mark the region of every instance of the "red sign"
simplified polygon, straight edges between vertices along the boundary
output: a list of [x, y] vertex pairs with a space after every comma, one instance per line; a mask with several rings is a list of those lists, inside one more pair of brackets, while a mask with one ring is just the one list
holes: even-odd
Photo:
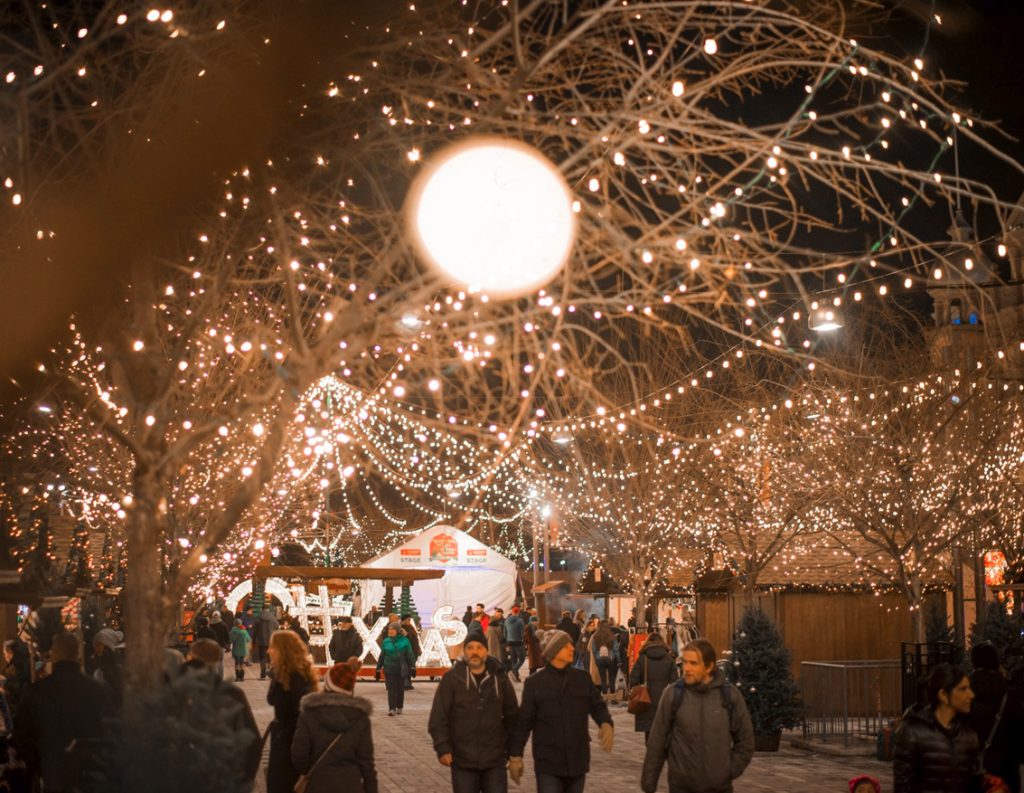
[[429, 555], [430, 561], [438, 561], [444, 563], [451, 561], [457, 561], [458, 557], [458, 547], [457, 540], [451, 535], [444, 533], [439, 533], [431, 540], [429, 548]]
[[420, 556], [421, 554], [420, 549], [401, 549], [400, 554], [402, 556]]

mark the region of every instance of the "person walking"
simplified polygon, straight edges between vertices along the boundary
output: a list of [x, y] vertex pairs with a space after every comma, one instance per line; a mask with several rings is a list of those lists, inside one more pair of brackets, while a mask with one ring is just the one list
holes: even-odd
[[254, 660], [260, 664], [260, 680], [267, 679], [267, 668], [269, 657], [269, 646], [273, 634], [279, 630], [279, 624], [270, 608], [264, 608], [259, 614], [255, 622], [253, 639], [254, 655]]
[[209, 627], [215, 633], [217, 642], [225, 652], [230, 651], [230, 628], [222, 618], [220, 611], [213, 611], [210, 617]]
[[525, 680], [519, 718], [514, 729], [510, 749], [509, 774], [517, 785], [523, 774], [523, 754], [528, 738], [533, 735], [533, 754], [537, 793], [582, 793], [590, 763], [590, 739], [587, 719], [593, 719], [599, 726], [599, 743], [605, 751], [612, 752], [614, 732], [613, 722], [607, 707], [589, 674], [572, 666], [575, 651], [571, 637], [563, 631], [555, 629], [544, 632], [540, 637], [543, 655], [547, 662], [545, 667]]
[[251, 639], [241, 619], [236, 619], [235, 624], [229, 635], [230, 650], [234, 664], [236, 682], [244, 681], [246, 660], [250, 651]]
[[634, 715], [634, 731], [644, 733], [645, 746], [648, 742], [651, 729], [658, 707], [665, 689], [678, 680], [679, 675], [675, 657], [671, 654], [660, 634], [652, 633], [648, 638], [638, 654], [638, 658], [629, 676], [629, 687], [645, 684], [649, 692], [651, 704], [642, 712]]
[[1002, 671], [997, 647], [988, 642], [978, 642], [971, 647], [970, 658], [974, 670], [970, 675], [970, 686], [975, 695], [967, 718], [982, 745], [983, 771], [1003, 779], [1010, 793], [1020, 793], [1020, 765], [1024, 757], [1024, 710], [1018, 692], [1009, 686]]
[[[52, 673], [31, 685], [25, 693], [15, 715], [12, 742], [33, 778], [41, 780], [46, 793], [71, 793], [79, 789], [77, 773], [85, 760], [98, 761], [97, 746], [104, 736], [104, 721], [116, 714], [109, 690], [102, 684], [86, 676], [80, 666], [81, 647], [76, 634], [59, 633], [52, 640], [50, 657], [52, 664]], [[68, 746], [76, 746], [77, 763], [69, 763]]]
[[16, 638], [5, 641], [3, 648], [4, 664], [2, 672], [3, 682], [3, 691], [11, 714], [16, 713], [24, 696], [32, 682], [32, 664], [27, 644]]
[[267, 650], [271, 667], [271, 680], [267, 695], [267, 702], [274, 708], [274, 717], [270, 731], [270, 748], [267, 772], [267, 793], [293, 793], [299, 774], [292, 761], [291, 749], [299, 717], [301, 700], [305, 695], [318, 689], [318, 680], [309, 658], [307, 647], [296, 633], [288, 630], [277, 630], [272, 634]]
[[410, 671], [415, 669], [415, 661], [410, 643], [399, 621], [393, 621], [387, 625], [386, 635], [381, 644], [381, 651], [375, 673], [375, 678], [379, 680], [382, 669], [384, 674], [388, 700], [389, 716], [401, 715], [404, 707], [405, 680]]
[[911, 706], [904, 715], [903, 720], [894, 737], [893, 772], [893, 793], [982, 793], [983, 783], [979, 741], [967, 718], [974, 696], [968, 676], [961, 667], [943, 663], [933, 669], [927, 681], [928, 703]]
[[509, 662], [508, 666], [513, 677], [517, 682], [521, 679], [519, 673], [526, 656], [526, 650], [524, 645], [526, 625], [521, 616], [519, 606], [513, 606], [509, 616], [505, 619], [504, 628], [505, 640]]
[[590, 651], [598, 671], [602, 696], [606, 698], [613, 694], [615, 681], [614, 672], [617, 662], [617, 642], [607, 622], [598, 622], [597, 627], [590, 642]]
[[339, 620], [338, 628], [333, 632], [329, 646], [330, 657], [336, 663], [343, 663], [354, 657], [361, 659], [363, 652], [363, 643], [359, 633], [355, 630], [351, 616], [341, 616]]
[[464, 613], [462, 617], [462, 622], [466, 625], [467, 629], [469, 628], [474, 619], [474, 612], [471, 606], [467, 605]]
[[498, 662], [489, 655], [487, 642], [481, 633], [466, 635], [463, 655], [442, 678], [435, 692], [428, 724], [428, 728], [440, 764], [450, 768], [453, 793], [507, 793], [506, 765], [510, 754], [510, 741], [519, 710], [514, 689]]
[[489, 625], [489, 617], [485, 610], [484, 604], [479, 603], [476, 604], [477, 612], [477, 620], [479, 623], [481, 628], [480, 632], [486, 636]]
[[[238, 686], [224, 680], [220, 669], [223, 663], [223, 650], [211, 639], [198, 639], [190, 645], [188, 659], [183, 663], [178, 678], [171, 683], [181, 701], [185, 701], [196, 694], [192, 686], [200, 685], [207, 700], [214, 703], [222, 719], [221, 725], [225, 734], [239, 737], [247, 736], [244, 752], [237, 756], [236, 777], [243, 782], [242, 788], [248, 790], [253, 788], [260, 764], [263, 744], [248, 698]], [[235, 785], [229, 784], [226, 789], [236, 789]], [[200, 725], [191, 725], [198, 729]]]
[[683, 647], [683, 679], [665, 689], [659, 701], [647, 743], [641, 778], [641, 790], [645, 793], [655, 793], [663, 764], [668, 760], [669, 793], [687, 793], [692, 790], [713, 793], [733, 793], [733, 783], [749, 765], [754, 753], [753, 727], [747, 707], [738, 689], [725, 681], [724, 673], [716, 667], [716, 650], [706, 639], [699, 639]]
[[123, 666], [121, 656], [117, 654], [116, 649], [122, 642], [124, 637], [122, 632], [108, 627], [100, 630], [93, 636], [93, 647], [95, 659], [95, 670], [93, 674], [94, 679], [107, 685], [113, 697], [113, 702], [115, 709], [119, 710], [122, 703], [124, 684]]
[[357, 658], [351, 657], [345, 661], [334, 664], [324, 677], [324, 691], [307, 694], [301, 701], [299, 718], [291, 748], [292, 762], [298, 773], [306, 775], [307, 785], [304, 793], [330, 793], [334, 791], [349, 793], [378, 793], [378, 782], [375, 766], [371, 723], [372, 705], [367, 699], [355, 695], [354, 689], [361, 664]]
[[560, 620], [555, 627], [559, 630], [561, 630], [569, 635], [573, 643], [574, 649], [581, 637], [581, 627], [574, 622], [571, 612], [565, 610], [561, 612]]
[[532, 675], [546, 664], [543, 658], [539, 637], [540, 625], [538, 616], [531, 616], [525, 631], [525, 640], [528, 658], [528, 674]]
[[504, 653], [504, 621], [503, 610], [495, 607], [493, 615], [490, 619], [485, 634], [488, 644], [488, 654], [498, 662], [502, 669], [506, 668]]
[[[407, 613], [401, 616], [402, 627], [406, 636], [410, 643], [414, 659], [418, 659], [421, 653], [421, 648], [418, 630], [411, 615]], [[412, 681], [415, 674], [415, 661], [410, 666], [406, 677], [404, 686], [405, 690], [413, 690], [414, 687]]]

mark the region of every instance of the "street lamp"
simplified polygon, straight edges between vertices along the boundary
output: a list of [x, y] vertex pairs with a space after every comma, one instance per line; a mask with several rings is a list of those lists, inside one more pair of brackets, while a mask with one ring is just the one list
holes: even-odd
[[559, 429], [552, 434], [551, 438], [554, 443], [561, 446], [565, 446], [573, 442], [573, 437], [571, 431], [564, 429]]
[[808, 322], [810, 329], [819, 332], [831, 332], [840, 329], [844, 326], [844, 321], [841, 309], [837, 306], [831, 306], [827, 305], [813, 308], [809, 316]]
[[464, 288], [506, 298], [527, 293], [549, 282], [569, 259], [577, 227], [572, 195], [560, 171], [537, 150], [520, 142], [492, 137], [473, 138], [442, 152], [415, 182], [408, 204], [408, 219], [414, 239], [422, 255], [448, 278]]

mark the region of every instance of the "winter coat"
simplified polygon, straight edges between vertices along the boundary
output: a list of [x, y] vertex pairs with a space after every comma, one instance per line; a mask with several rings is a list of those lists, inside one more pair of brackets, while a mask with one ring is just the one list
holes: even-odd
[[467, 609], [462, 618], [463, 623], [469, 628], [470, 624], [474, 621], [473, 613], [471, 608], [467, 608]]
[[487, 769], [505, 765], [509, 752], [510, 742], [519, 711], [519, 707], [514, 689], [497, 661], [489, 657], [485, 661], [484, 679], [478, 683], [464, 660], [456, 661], [452, 668], [444, 674], [436, 690], [429, 718], [428, 727], [438, 758], [451, 752], [455, 767], [470, 769]]
[[209, 625], [204, 625], [197, 628], [195, 636], [196, 639], [209, 639], [219, 644], [220, 644], [218, 633]]
[[274, 719], [271, 725], [270, 740], [270, 751], [267, 770], [267, 793], [292, 793], [299, 774], [292, 763], [291, 748], [297, 726], [302, 698], [311, 691], [311, 684], [300, 675], [293, 673], [290, 681], [290, 687], [286, 690], [276, 678], [272, 676], [266, 700], [274, 708]]
[[483, 627], [481, 623], [478, 619], [474, 618], [469, 624], [467, 630], [467, 634], [478, 633], [484, 634], [485, 632]]
[[[1020, 778], [1018, 766], [1024, 758], [1024, 710], [1017, 692], [1010, 688], [1006, 680], [999, 672], [979, 668], [970, 675], [970, 683], [975, 695], [967, 718], [975, 732], [983, 749], [991, 734], [992, 740], [984, 759], [984, 768], [989, 773], [1001, 777], [1007, 784], [1012, 793], [1020, 793]], [[1006, 701], [996, 732], [992, 734], [1004, 695]]]
[[363, 643], [359, 633], [353, 628], [346, 630], [335, 630], [332, 635], [329, 647], [331, 657], [335, 663], [346, 661], [352, 657], [361, 657], [363, 652]]
[[383, 671], [388, 675], [402, 675], [403, 660], [409, 671], [414, 670], [415, 660], [408, 638], [403, 634], [399, 634], [394, 638], [386, 637], [382, 640], [381, 651], [376, 668]]
[[297, 635], [308, 648], [310, 636], [308, 632], [296, 621], [292, 621], [288, 628], [290, 630]]
[[569, 666], [561, 669], [549, 665], [527, 678], [524, 685], [522, 702], [510, 749], [511, 756], [522, 756], [528, 738], [532, 732], [534, 766], [536, 773], [560, 776], [578, 776], [589, 772], [590, 750], [588, 718], [592, 718], [598, 725], [613, 723], [606, 704], [587, 673]]
[[513, 614], [505, 619], [504, 627], [504, 631], [506, 642], [510, 644], [521, 644], [524, 640], [525, 624], [521, 616], [517, 614]]
[[538, 669], [544, 666], [546, 662], [543, 657], [537, 633], [536, 623], [531, 623], [525, 630], [526, 643], [528, 655], [528, 665], [531, 670]]
[[403, 628], [406, 636], [410, 643], [414, 657], [418, 658], [421, 653], [421, 647], [418, 632], [414, 625], [407, 625], [403, 624]]
[[211, 620], [209, 627], [215, 633], [217, 643], [225, 650], [229, 649], [231, 645], [230, 634], [230, 627], [222, 620]]
[[677, 680], [679, 675], [675, 657], [670, 653], [666, 646], [660, 643], [646, 643], [641, 650], [629, 676], [629, 688], [646, 682], [652, 702], [645, 711], [634, 716], [636, 732], [650, 732], [662, 695], [666, 688]]
[[53, 665], [52, 673], [29, 687], [15, 716], [12, 741], [32, 773], [41, 775], [48, 791], [71, 791], [74, 785], [72, 764], [68, 762], [65, 750], [73, 741], [83, 746], [88, 742], [97, 742], [103, 739], [103, 721], [116, 713], [110, 693], [102, 684], [86, 676], [75, 661], [59, 661]]
[[893, 767], [894, 793], [979, 793], [982, 789], [978, 737], [965, 718], [955, 717], [948, 730], [938, 723], [932, 708], [926, 705], [914, 705], [904, 714], [903, 721], [895, 734]]
[[[326, 691], [307, 694], [301, 701], [301, 710], [291, 749], [292, 764], [300, 774], [309, 774], [306, 793], [330, 793], [335, 790], [350, 793], [378, 793], [378, 784], [374, 761], [374, 753], [370, 717], [373, 707], [368, 700], [354, 695]], [[308, 772], [323, 755], [313, 774]], [[339, 736], [337, 743], [330, 744]]]
[[[674, 721], [670, 723], [676, 685], [666, 687], [659, 701], [647, 744], [641, 779], [641, 789], [647, 793], [655, 792], [666, 753], [666, 743], [668, 738], [668, 787], [694, 793], [731, 793], [733, 781], [741, 775], [751, 761], [754, 751], [754, 733], [748, 709], [738, 689], [730, 684], [727, 693], [722, 691], [725, 680], [722, 670], [716, 669], [710, 683], [685, 687]], [[729, 706], [724, 703], [723, 698], [728, 696]]]
[[96, 661], [96, 667], [93, 675], [94, 679], [106, 685], [110, 692], [115, 710], [119, 710], [122, 703], [124, 684], [123, 662], [121, 657], [114, 651], [107, 649]]
[[238, 626], [234, 626], [229, 634], [231, 654], [235, 658], [244, 658], [248, 655], [251, 643], [251, 639], [244, 627]]
[[490, 626], [487, 631], [486, 636], [488, 644], [488, 655], [501, 663], [504, 659], [504, 654], [502, 646], [503, 630], [503, 625], [497, 621], [492, 621]]
[[554, 627], [566, 633], [572, 638], [574, 646], [578, 645], [581, 637], [581, 631], [580, 626], [571, 619], [571, 617], [565, 617]]
[[21, 702], [32, 683], [30, 663], [26, 654], [24, 662], [6, 664], [2, 672], [4, 678], [3, 687], [10, 710], [12, 714], [16, 713]]
[[260, 647], [269, 647], [271, 635], [280, 628], [277, 620], [269, 609], [263, 609], [257, 618], [254, 627], [253, 636], [254, 644]]

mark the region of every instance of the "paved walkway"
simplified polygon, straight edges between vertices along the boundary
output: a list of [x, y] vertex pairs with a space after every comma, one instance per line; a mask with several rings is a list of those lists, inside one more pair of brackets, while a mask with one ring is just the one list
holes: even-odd
[[[385, 685], [368, 681], [357, 683], [357, 693], [374, 702], [373, 735], [381, 793], [448, 793], [451, 789], [449, 771], [438, 764], [426, 727], [436, 683], [418, 682], [413, 691], [407, 692], [403, 716], [387, 717]], [[848, 779], [856, 773], [869, 773], [881, 779], [883, 793], [891, 792], [891, 768], [888, 764], [865, 758], [838, 758], [794, 749], [784, 744], [780, 752], [757, 754], [745, 773], [735, 784], [735, 793], [778, 793], [782, 791], [799, 791], [803, 793], [846, 793]], [[592, 761], [587, 787], [591, 791], [638, 791], [644, 749], [642, 734], [632, 731], [633, 720], [622, 707], [612, 707], [616, 727], [614, 752], [609, 755], [600, 750], [596, 743], [596, 729], [592, 729], [593, 746]], [[267, 681], [249, 680], [242, 683], [262, 731], [272, 717], [272, 711], [266, 703]], [[529, 746], [525, 759], [526, 769], [520, 789], [510, 785], [510, 792], [536, 793]], [[256, 793], [265, 793], [265, 773], [261, 769]], [[667, 791], [667, 782], [663, 771], [658, 791]]]

